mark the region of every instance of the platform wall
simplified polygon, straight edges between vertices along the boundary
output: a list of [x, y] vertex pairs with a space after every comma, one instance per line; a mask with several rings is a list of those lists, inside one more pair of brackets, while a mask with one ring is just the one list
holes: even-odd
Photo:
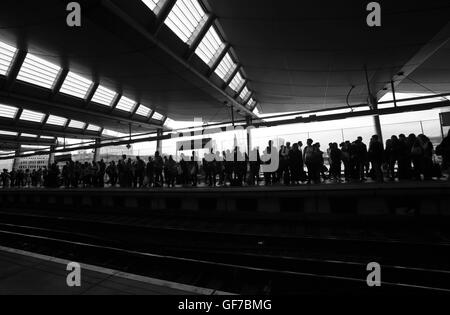
[[329, 213], [340, 214], [377, 215], [395, 214], [450, 215], [450, 185], [446, 183], [418, 183], [396, 184], [334, 185], [290, 187], [230, 188], [217, 188], [141, 190], [104, 189], [72, 190], [61, 189], [53, 190], [42, 189], [0, 190], [0, 205], [7, 207], [38, 209], [59, 209], [72, 210], [88, 209], [109, 212], [119, 212], [123, 211], [144, 212], [172, 210], [181, 211], [193, 211], [232, 212], [325, 214]]

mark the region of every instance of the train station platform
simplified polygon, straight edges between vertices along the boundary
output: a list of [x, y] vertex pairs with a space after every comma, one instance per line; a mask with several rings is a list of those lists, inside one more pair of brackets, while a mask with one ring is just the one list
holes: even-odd
[[0, 189], [0, 203], [6, 207], [18, 208], [53, 209], [59, 211], [63, 209], [79, 211], [85, 209], [99, 211], [106, 213], [117, 212], [149, 214], [153, 211], [165, 211], [170, 210], [179, 211], [234, 212], [273, 213], [332, 214], [380, 215], [410, 213], [429, 215], [450, 215], [450, 181], [434, 181], [418, 182], [409, 181], [405, 182], [329, 184], [323, 185], [275, 186], [262, 187], [176, 188], [142, 189], [103, 188], [79, 189]]
[[130, 274], [118, 271], [85, 264], [81, 264], [81, 287], [68, 287], [67, 278], [71, 271], [67, 271], [67, 267], [70, 261], [0, 246], [0, 295], [217, 295], [226, 293], [212, 290]]

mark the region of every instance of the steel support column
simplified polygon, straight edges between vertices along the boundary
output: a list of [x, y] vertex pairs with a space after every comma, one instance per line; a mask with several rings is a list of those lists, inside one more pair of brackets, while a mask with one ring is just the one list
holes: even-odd
[[101, 141], [100, 139], [96, 139], [95, 141], [94, 156], [94, 161], [98, 161], [99, 160], [100, 152], [100, 147]]
[[378, 134], [379, 140], [382, 144], [383, 142], [383, 137], [381, 124], [380, 120], [380, 116], [379, 115], [375, 115], [373, 116], [375, 129], [377, 136]]
[[20, 164], [20, 159], [22, 158], [18, 157], [21, 153], [21, 145], [18, 145], [20, 146], [16, 149], [15, 156], [17, 157], [14, 157], [13, 162], [12, 169], [14, 170], [18, 168]]
[[252, 128], [249, 127], [252, 126], [252, 121], [251, 117], [246, 117], [246, 124], [247, 142], [247, 152], [250, 156], [250, 152], [253, 148], [252, 143]]
[[56, 147], [55, 146], [51, 146], [50, 149], [49, 157], [48, 161], [48, 165], [51, 166], [55, 161], [55, 151]]
[[158, 129], [157, 132], [157, 138], [158, 136], [157, 145], [157, 150], [161, 155], [162, 153], [162, 140], [159, 138], [163, 136], [163, 131], [162, 129]]

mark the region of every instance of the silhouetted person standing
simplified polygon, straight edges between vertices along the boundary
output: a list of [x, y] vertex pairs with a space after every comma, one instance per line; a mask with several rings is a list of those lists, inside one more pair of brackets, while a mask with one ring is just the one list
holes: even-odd
[[260, 154], [258, 149], [255, 149], [251, 152], [250, 157], [251, 157], [249, 162], [250, 166], [250, 169], [249, 184], [258, 186], [259, 182], [260, 168], [261, 163]]
[[302, 152], [300, 151], [297, 143], [295, 143], [292, 148], [289, 152], [289, 163], [290, 175], [290, 179], [293, 184], [299, 184], [301, 180], [301, 178], [303, 167], [303, 163]]
[[106, 174], [108, 175], [109, 179], [109, 184], [112, 186], [110, 187], [115, 187], [117, 183], [118, 176], [116, 164], [113, 160], [108, 166], [106, 169]]
[[155, 153], [155, 157], [153, 165], [154, 167], [155, 179], [154, 177], [155, 187], [163, 187], [163, 182], [164, 184], [163, 177], [163, 171], [164, 163], [162, 158], [160, 155], [159, 151], [156, 151]]
[[195, 152], [193, 152], [190, 163], [189, 168], [190, 166], [190, 176], [191, 182], [193, 187], [197, 187], [198, 183], [198, 175], [199, 167], [196, 156], [195, 157]]
[[373, 172], [375, 179], [379, 182], [384, 182], [382, 169], [381, 169], [383, 161], [383, 146], [379, 140], [379, 139], [378, 135], [373, 135], [371, 139], [368, 154], [368, 159], [370, 162], [372, 166]]
[[450, 167], [450, 130], [448, 134], [443, 140], [440, 145], [436, 148], [436, 153], [441, 156], [442, 156], [443, 161], [442, 162], [442, 168], [444, 171], [448, 171]]
[[339, 182], [341, 181], [341, 177], [342, 157], [342, 152], [339, 148], [337, 143], [333, 143], [331, 144], [330, 155], [330, 177]]
[[139, 186], [139, 188], [143, 188], [145, 175], [146, 171], [146, 166], [144, 161], [138, 156], [135, 158], [137, 159], [136, 164], [135, 175], [136, 181]]
[[411, 153], [411, 150], [408, 145], [408, 141], [405, 135], [400, 133], [399, 137], [398, 146], [398, 176], [399, 180], [401, 180], [410, 179], [411, 175], [411, 161], [410, 157]]
[[368, 162], [367, 156], [368, 152], [367, 151], [367, 147], [363, 142], [363, 141], [362, 137], [358, 137], [354, 144], [354, 156], [355, 162], [356, 178], [362, 181], [366, 180], [365, 175], [365, 171], [367, 160]]
[[303, 160], [307, 168], [308, 174], [308, 183], [312, 183], [310, 182], [313, 181], [314, 174], [313, 163], [313, 152], [314, 154], [313, 140], [308, 138], [307, 143], [307, 144], [304, 150], [303, 155]]

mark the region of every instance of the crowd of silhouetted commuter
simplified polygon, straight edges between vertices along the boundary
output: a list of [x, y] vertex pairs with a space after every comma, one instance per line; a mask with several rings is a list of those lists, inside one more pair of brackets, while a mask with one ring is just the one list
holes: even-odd
[[[401, 180], [429, 180], [442, 177], [442, 172], [448, 170], [450, 165], [450, 133], [436, 149], [426, 135], [393, 136], [383, 144], [375, 134], [366, 145], [361, 137], [352, 142], [348, 141], [341, 143], [330, 143], [324, 153], [320, 144], [308, 139], [305, 146], [301, 141], [293, 144], [289, 143], [276, 149], [271, 141], [262, 153], [257, 148], [249, 154], [241, 152], [237, 146], [233, 151], [219, 152], [212, 151], [199, 160], [194, 151], [189, 158], [182, 154], [178, 163], [172, 156], [162, 156], [159, 152], [145, 160], [139, 157], [132, 159], [124, 155], [119, 161], [107, 163], [103, 161], [88, 163], [68, 161], [61, 168], [56, 162], [49, 166], [35, 170], [4, 170], [0, 175], [0, 184], [3, 188], [40, 187], [93, 188], [113, 187], [130, 188], [139, 188], [187, 186], [197, 186], [201, 180], [206, 186], [249, 186], [282, 184], [293, 185], [308, 183], [365, 181], [369, 179], [379, 182]], [[273, 152], [278, 152], [278, 166], [276, 171], [268, 171], [263, 166], [272, 162], [269, 157], [274, 157]], [[442, 157], [442, 162], [437, 164], [436, 156]]]

